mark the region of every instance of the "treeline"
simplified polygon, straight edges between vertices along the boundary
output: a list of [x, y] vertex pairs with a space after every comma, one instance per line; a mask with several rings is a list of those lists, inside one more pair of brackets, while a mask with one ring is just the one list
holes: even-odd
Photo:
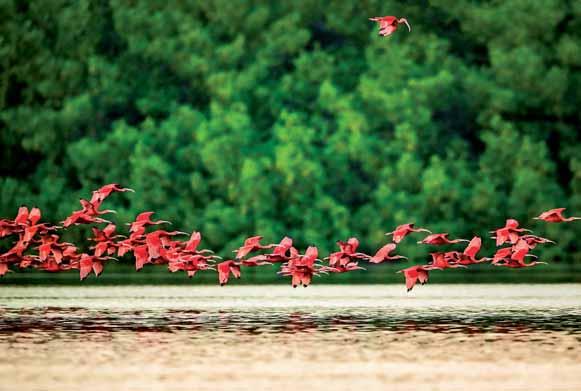
[[[565, 205], [578, 215], [581, 211], [581, 3], [562, 0], [451, 1], [343, 1], [335, 3], [306, 0], [288, 2], [232, 1], [16, 1], [0, 0], [0, 216], [13, 216], [20, 204], [39, 205], [51, 221], [63, 220], [79, 197], [90, 197], [90, 190], [112, 181], [137, 189], [136, 196], [119, 198], [110, 207], [119, 211], [119, 221], [130, 221], [139, 211], [155, 210], [158, 217], [176, 222], [176, 228], [201, 230], [206, 244], [226, 255], [247, 236], [261, 233], [268, 243], [289, 235], [301, 249], [313, 242], [328, 253], [337, 238], [360, 237], [363, 251], [378, 247], [395, 225], [409, 221], [457, 236], [485, 235], [511, 217], [560, 243], [540, 253], [547, 260], [581, 261], [581, 224], [533, 224], [530, 218], [547, 209]], [[401, 28], [390, 38], [377, 37], [377, 28], [367, 17], [388, 14], [407, 17], [412, 26], [411, 34]], [[411, 258], [422, 256], [427, 249], [409, 243], [401, 251]]]

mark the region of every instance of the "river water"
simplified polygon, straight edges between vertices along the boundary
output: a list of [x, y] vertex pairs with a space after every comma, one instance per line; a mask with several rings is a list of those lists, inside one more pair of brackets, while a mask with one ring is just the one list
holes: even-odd
[[206, 286], [52, 287], [0, 287], [0, 389], [12, 390], [53, 389], [113, 390], [118, 389], [263, 390], [355, 390], [364, 388], [368, 390], [533, 389], [581, 389], [581, 284], [562, 285], [429, 285], [418, 287], [408, 294], [401, 285], [347, 286], [314, 286], [297, 290], [286, 286], [242, 286], [210, 287]]

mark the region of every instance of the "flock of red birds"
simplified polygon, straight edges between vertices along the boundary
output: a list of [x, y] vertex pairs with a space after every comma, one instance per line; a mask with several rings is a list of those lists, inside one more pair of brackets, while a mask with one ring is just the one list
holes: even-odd
[[[227, 283], [231, 275], [239, 279], [241, 275], [241, 267], [254, 267], [281, 263], [279, 274], [291, 277], [293, 287], [310, 285], [313, 276], [331, 273], [343, 273], [363, 269], [359, 263], [363, 261], [376, 264], [407, 259], [403, 256], [393, 254], [398, 244], [410, 234], [424, 232], [429, 234], [417, 243], [425, 245], [438, 246], [469, 242], [463, 251], [432, 252], [428, 264], [412, 266], [399, 271], [404, 274], [407, 290], [411, 290], [417, 282], [423, 284], [427, 282], [429, 271], [453, 268], [465, 268], [470, 265], [489, 262], [496, 266], [515, 268], [530, 267], [544, 262], [526, 262], [526, 257], [537, 257], [529, 252], [538, 245], [555, 242], [548, 239], [533, 235], [530, 230], [519, 227], [518, 220], [508, 219], [504, 227], [492, 231], [498, 249], [492, 258], [476, 258], [483, 242], [477, 235], [471, 239], [450, 239], [447, 233], [432, 233], [424, 228], [417, 228], [412, 224], [401, 225], [385, 236], [392, 236], [392, 241], [382, 247], [373, 255], [358, 252], [359, 242], [355, 237], [337, 243], [340, 249], [320, 261], [317, 247], [311, 246], [302, 254], [294, 247], [292, 238], [285, 237], [277, 244], [261, 245], [261, 235], [247, 238], [232, 258], [224, 261], [210, 250], [200, 248], [201, 234], [195, 231], [190, 235], [184, 232], [147, 228], [172, 223], [164, 220], [152, 220], [153, 212], [142, 212], [129, 225], [129, 235], [116, 234], [117, 225], [99, 216], [115, 213], [114, 210], [101, 210], [102, 202], [114, 192], [134, 192], [117, 184], [109, 184], [93, 192], [90, 200], [81, 199], [81, 209], [72, 213], [58, 226], [41, 223], [41, 210], [36, 207], [29, 209], [22, 205], [14, 219], [0, 219], [0, 238], [13, 237], [18, 239], [8, 251], [0, 255], [0, 276], [6, 274], [11, 266], [22, 268], [32, 268], [53, 272], [79, 270], [81, 281], [93, 272], [97, 277], [103, 272], [105, 264], [129, 253], [133, 255], [136, 271], [147, 265], [167, 265], [170, 272], [184, 271], [191, 278], [199, 271], [217, 270], [220, 285]], [[74, 244], [62, 241], [58, 233], [70, 226], [91, 225], [92, 235], [88, 240], [92, 242], [89, 253], [79, 251]], [[567, 222], [581, 219], [577, 217], [564, 218], [564, 207], [547, 211], [535, 218], [553, 223]], [[186, 241], [175, 240], [180, 235], [190, 236]], [[95, 225], [105, 225], [102, 229]]]

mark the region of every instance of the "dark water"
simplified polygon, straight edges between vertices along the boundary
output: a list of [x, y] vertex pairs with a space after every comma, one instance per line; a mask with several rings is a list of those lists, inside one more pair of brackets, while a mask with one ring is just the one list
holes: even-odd
[[[100, 354], [109, 354], [103, 364], [118, 362], [116, 371], [132, 373], [126, 362], [149, 362], [152, 355], [167, 359], [168, 364], [161, 365], [152, 373], [165, 373], [175, 367], [175, 358], [207, 357], [197, 366], [212, 368], [232, 357], [239, 357], [232, 366], [247, 362], [244, 371], [264, 357], [285, 367], [297, 354], [313, 366], [323, 365], [329, 357], [338, 355], [348, 365], [364, 365], [371, 356], [377, 366], [361, 366], [382, 380], [365, 386], [381, 388], [394, 382], [380, 377], [384, 367], [403, 350], [407, 350], [401, 365], [389, 371], [411, 371], [405, 364], [408, 360], [430, 360], [448, 356], [456, 348], [461, 361], [494, 362], [496, 356], [522, 364], [528, 360], [532, 366], [544, 365], [551, 360], [564, 360], [562, 365], [534, 369], [546, 381], [558, 375], [562, 382], [570, 376], [567, 386], [581, 378], [566, 366], [579, 363], [581, 338], [581, 285], [457, 285], [420, 287], [407, 295], [401, 286], [379, 286], [315, 286], [300, 290], [282, 286], [232, 287], [95, 287], [79, 288], [57, 287], [0, 287], [0, 354], [15, 367], [39, 360], [36, 366], [27, 367], [31, 377], [15, 378], [16, 385], [43, 385], [33, 376], [53, 370], [46, 362], [59, 363], [58, 384], [76, 385], [75, 378], [66, 375], [68, 351], [86, 354], [97, 360]], [[271, 386], [290, 387], [290, 383], [276, 383], [285, 373], [277, 372], [270, 377]], [[119, 383], [112, 375], [95, 384], [95, 388]], [[221, 377], [210, 379], [208, 384], [223, 384]], [[84, 352], [88, 343], [93, 346], [89, 352]], [[504, 366], [494, 369], [501, 374]], [[461, 378], [459, 383], [473, 380]]]

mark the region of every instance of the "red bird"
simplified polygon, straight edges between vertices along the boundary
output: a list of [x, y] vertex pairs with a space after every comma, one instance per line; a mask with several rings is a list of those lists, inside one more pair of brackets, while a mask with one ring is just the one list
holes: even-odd
[[496, 245], [499, 246], [507, 242], [514, 244], [518, 241], [521, 232], [531, 232], [533, 231], [523, 228], [519, 228], [519, 222], [514, 219], [507, 219], [504, 227], [495, 230], [490, 232], [496, 234]]
[[541, 237], [534, 235], [523, 235], [520, 239], [525, 240], [529, 247], [529, 248], [533, 249], [539, 244], [544, 244], [548, 243], [555, 244], [555, 242], [546, 238]]
[[110, 213], [116, 214], [117, 212], [114, 210], [99, 210], [99, 206], [96, 206], [90, 202], [84, 199], [80, 199], [80, 203], [82, 207], [82, 211], [87, 215], [92, 216], [97, 216]]
[[313, 246], [309, 246], [303, 256], [298, 254], [283, 265], [279, 274], [286, 276], [291, 276], [292, 280], [291, 285], [295, 288], [300, 285], [307, 287], [315, 274], [316, 276], [318, 271], [315, 265], [318, 255], [318, 249]]
[[430, 253], [432, 259], [429, 264], [430, 267], [435, 268], [441, 270], [449, 268], [466, 268], [466, 266], [461, 264], [457, 263], [457, 259], [459, 255], [457, 252], [451, 252], [443, 253], [437, 252], [435, 253]]
[[391, 256], [390, 253], [396, 249], [396, 244], [392, 243], [389, 243], [379, 249], [374, 256], [369, 258], [368, 262], [378, 264], [387, 261], [392, 261], [400, 259], [407, 259], [407, 257], [399, 255], [395, 255]]
[[169, 262], [168, 269], [172, 272], [181, 271], [185, 271], [190, 279], [193, 277], [197, 271], [204, 270], [216, 270], [208, 264], [208, 258], [202, 255], [185, 255], [179, 257], [179, 260]]
[[414, 223], [404, 224], [399, 226], [392, 232], [384, 234], [387, 236], [393, 235], [393, 242], [397, 244], [401, 242], [405, 237], [411, 233], [416, 232], [426, 232], [431, 234], [432, 232], [427, 229], [423, 228], [414, 228]]
[[247, 259], [243, 259], [239, 261], [241, 266], [252, 267], [267, 265], [273, 264], [272, 263], [268, 261], [268, 257], [265, 255], [258, 255]]
[[179, 231], [173, 231], [169, 232], [164, 230], [158, 230], [152, 232], [145, 235], [145, 242], [147, 246], [150, 259], [156, 258], [160, 257], [160, 250], [164, 244], [164, 239], [177, 235], [187, 235], [187, 233]]
[[489, 261], [492, 259], [484, 257], [480, 259], [475, 258], [477, 254], [481, 248], [482, 242], [481, 238], [477, 236], [474, 236], [468, 245], [465, 249], [463, 253], [459, 253], [457, 259], [457, 263], [461, 265], [468, 265], [480, 263]]
[[79, 268], [80, 272], [80, 280], [83, 280], [93, 271], [97, 277], [102, 273], [103, 269], [103, 262], [107, 260], [113, 259], [117, 259], [112, 257], [107, 256], [103, 256], [99, 257], [94, 255], [82, 254], [80, 260]]
[[418, 281], [422, 285], [428, 282], [429, 271], [434, 269], [433, 267], [422, 265], [416, 265], [399, 271], [396, 273], [403, 273], [405, 277], [407, 292], [411, 291]]
[[6, 264], [0, 258], [0, 277], [2, 277], [9, 271], [7, 262]]
[[255, 237], [250, 237], [245, 240], [243, 246], [238, 249], [232, 252], [236, 252], [236, 258], [238, 259], [242, 258], [247, 255], [251, 252], [256, 251], [262, 249], [268, 249], [277, 247], [277, 244], [261, 245], [260, 240], [264, 237], [260, 236], [253, 236]]
[[110, 255], [114, 254], [117, 251], [118, 245], [114, 240], [118, 238], [123, 238], [123, 235], [113, 235], [116, 229], [116, 224], [108, 224], [102, 231], [92, 226], [93, 238], [88, 239], [94, 241], [98, 244], [90, 248], [94, 250], [96, 256], [100, 256], [106, 253]]
[[535, 219], [553, 223], [569, 222], [577, 220], [581, 220], [581, 217], [574, 217], [564, 218], [563, 213], [567, 208], [556, 208], [542, 213], [537, 217], [533, 218]]
[[92, 196], [90, 202], [97, 210], [102, 203], [111, 193], [116, 192], [136, 192], [132, 189], [128, 188], [122, 188], [120, 185], [112, 183], [114, 184], [109, 184], [104, 186], [97, 190], [93, 191]]
[[152, 221], [151, 216], [156, 212], [143, 212], [138, 215], [133, 223], [127, 224], [130, 225], [130, 233], [136, 233], [134, 232], [143, 231], [140, 233], [145, 233], [144, 228], [147, 226], [163, 224], [171, 224], [171, 222], [164, 220]]
[[79, 210], [81, 211], [76, 211], [66, 218], [62, 223], [64, 227], [68, 227], [74, 225], [86, 224], [101, 223], [106, 223], [111, 224], [110, 220], [107, 220], [88, 214], [83, 210]]
[[240, 265], [236, 261], [232, 260], [228, 260], [218, 264], [217, 267], [218, 272], [219, 282], [221, 286], [225, 285], [229, 279], [229, 275], [232, 274], [235, 278], [239, 279], [241, 274]]
[[28, 221], [29, 209], [25, 206], [20, 206], [18, 210], [17, 215], [14, 220], [14, 223], [18, 225], [27, 225]]
[[419, 244], [440, 245], [452, 244], [462, 242], [469, 242], [469, 240], [464, 239], [460, 239], [450, 240], [448, 237], [448, 233], [440, 233], [436, 234], [433, 234], [429, 235], [421, 241], [416, 242]]
[[289, 237], [285, 236], [280, 242], [274, 249], [272, 253], [268, 254], [265, 254], [266, 260], [270, 263], [276, 263], [285, 262], [289, 260], [294, 254], [298, 254], [297, 250], [293, 246], [293, 240]]
[[403, 23], [407, 25], [409, 32], [411, 32], [411, 27], [408, 22], [405, 18], [398, 18], [394, 16], [384, 16], [378, 17], [369, 18], [369, 20], [377, 22], [379, 26], [379, 35], [384, 36], [389, 36], [397, 30], [399, 24]]

